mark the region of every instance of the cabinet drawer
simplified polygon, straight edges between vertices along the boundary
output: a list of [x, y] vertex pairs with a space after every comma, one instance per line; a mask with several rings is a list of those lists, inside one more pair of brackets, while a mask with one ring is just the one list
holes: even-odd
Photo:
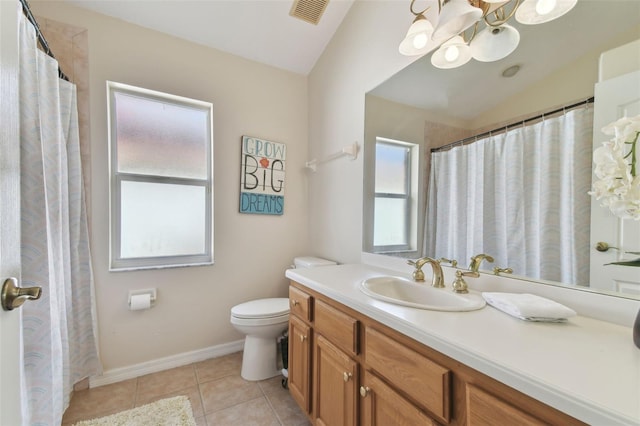
[[466, 385], [466, 399], [467, 425], [472, 426], [485, 425], [506, 424], [524, 426], [539, 426], [546, 424], [533, 417], [521, 410], [488, 393], [481, 389], [472, 385]]
[[358, 321], [350, 316], [340, 311], [321, 301], [317, 301], [315, 307], [315, 327], [317, 331], [325, 336], [333, 343], [342, 349], [354, 355], [358, 353], [357, 337]]
[[440, 366], [414, 350], [408, 348], [394, 340], [371, 328], [367, 328], [365, 335], [365, 357], [367, 366], [403, 391], [418, 404], [443, 421], [448, 422], [450, 417], [450, 389], [451, 375], [450, 370]]
[[434, 420], [430, 419], [427, 415], [403, 397], [372, 373], [365, 371], [362, 387], [360, 389], [362, 413], [362, 424], [368, 426], [408, 425], [415, 426], [436, 426], [439, 424]]
[[311, 310], [312, 296], [294, 287], [290, 286], [289, 289], [290, 309], [290, 313], [295, 315], [307, 321], [311, 321]]

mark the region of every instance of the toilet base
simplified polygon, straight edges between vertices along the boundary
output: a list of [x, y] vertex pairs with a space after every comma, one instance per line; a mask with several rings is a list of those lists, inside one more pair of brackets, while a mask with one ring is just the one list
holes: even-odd
[[277, 342], [275, 337], [264, 337], [252, 336], [246, 335], [245, 340], [241, 372], [242, 378], [249, 381], [258, 381], [274, 377], [281, 374], [277, 367]]

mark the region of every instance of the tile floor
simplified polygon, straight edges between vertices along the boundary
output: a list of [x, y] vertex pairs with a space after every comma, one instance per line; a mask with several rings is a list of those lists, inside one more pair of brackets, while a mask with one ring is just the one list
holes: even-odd
[[308, 420], [281, 384], [281, 376], [257, 382], [246, 381], [240, 377], [242, 352], [232, 354], [112, 384], [81, 391], [75, 393], [63, 419], [63, 426], [69, 426], [78, 421], [105, 416], [152, 402], [163, 398], [181, 395], [189, 396], [197, 426], [230, 425], [260, 425], [289, 426], [310, 425]]

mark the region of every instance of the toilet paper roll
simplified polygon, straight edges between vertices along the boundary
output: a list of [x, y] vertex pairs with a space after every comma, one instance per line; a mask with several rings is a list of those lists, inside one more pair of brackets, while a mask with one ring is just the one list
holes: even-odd
[[132, 295], [130, 298], [130, 302], [129, 306], [130, 310], [140, 310], [149, 309], [151, 306], [151, 295], [147, 293], [148, 294], [144, 294]]

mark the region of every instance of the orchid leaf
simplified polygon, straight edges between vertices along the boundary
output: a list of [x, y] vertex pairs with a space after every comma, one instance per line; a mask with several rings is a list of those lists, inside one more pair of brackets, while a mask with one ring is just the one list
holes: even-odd
[[612, 262], [604, 265], [618, 265], [625, 266], [640, 267], [640, 258], [637, 258], [637, 259], [625, 261], [622, 261]]

